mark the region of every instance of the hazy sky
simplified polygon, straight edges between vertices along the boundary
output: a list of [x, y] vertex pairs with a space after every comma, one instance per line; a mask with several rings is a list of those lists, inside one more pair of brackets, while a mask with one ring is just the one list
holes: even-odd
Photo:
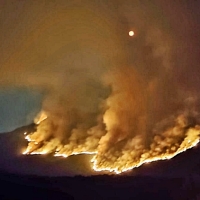
[[[54, 60], [61, 60], [56, 63], [60, 67], [66, 60], [61, 56], [54, 59], [52, 57], [58, 56], [59, 52], [62, 52], [61, 48], [69, 42], [61, 41], [64, 45], [55, 45], [59, 41], [54, 41], [54, 48], [52, 47], [41, 41], [50, 37], [49, 32], [45, 32], [45, 28], [42, 24], [44, 20], [52, 15], [58, 17], [57, 12], [62, 12], [67, 13], [71, 9], [83, 7], [92, 11], [99, 10], [99, 15], [108, 15], [112, 20], [108, 26], [115, 26], [116, 20], [118, 20], [122, 30], [117, 33], [116, 31], [111, 33], [126, 40], [128, 47], [133, 49], [131, 40], [128, 40], [127, 35], [128, 30], [132, 28], [137, 30], [143, 26], [147, 26], [146, 22], [136, 19], [135, 12], [137, 9], [133, 6], [139, 6], [138, 1], [134, 0], [120, 1], [87, 1], [82, 2], [77, 0], [75, 1], [48, 1], [24, 1], [10, 0], [8, 1], [0, 0], [0, 24], [1, 28], [0, 39], [1, 40], [0, 49], [1, 81], [0, 86], [11, 85], [13, 91], [13, 87], [28, 87], [19, 91], [18, 89], [14, 92], [5, 92], [3, 87], [0, 91], [1, 92], [0, 107], [1, 112], [0, 121], [0, 132], [4, 132], [9, 131], [20, 126], [31, 122], [31, 117], [36, 113], [32, 111], [36, 108], [37, 113], [40, 108], [41, 99], [36, 97], [32, 98], [32, 94], [24, 90], [30, 90], [30, 84], [26, 84], [25, 76], [28, 70], [29, 75], [38, 76], [34, 72], [38, 70], [38, 74], [40, 77], [40, 68], [43, 68], [43, 63], [47, 65]], [[194, 53], [198, 54], [199, 48], [199, 43], [198, 34], [200, 17], [199, 16], [199, 0], [189, 1], [170, 1], [156, 0], [151, 3], [144, 1], [144, 11], [149, 6], [149, 12], [156, 16], [159, 23], [166, 23], [169, 28], [186, 41], [191, 40], [191, 46], [189, 43], [187, 48], [191, 48], [190, 53]], [[90, 55], [89, 62], [99, 62], [103, 62], [102, 57], [96, 58]], [[59, 18], [57, 22], [44, 22], [50, 26], [54, 27], [53, 23], [59, 23]], [[102, 27], [96, 27], [101, 34], [106, 30], [101, 30]], [[43, 43], [47, 45], [44, 50]], [[74, 62], [72, 58], [68, 63]], [[147, 33], [150, 30], [144, 28]], [[68, 52], [69, 47], [64, 51]], [[85, 34], [80, 31], [80, 35]], [[52, 64], [48, 67], [52, 69]], [[130, 56], [134, 57], [132, 52]], [[141, 3], [139, 7], [141, 11]], [[38, 42], [36, 40], [39, 35]], [[88, 18], [88, 21], [93, 20]], [[81, 37], [78, 36], [76, 40]]]
[[[78, 0], [70, 1], [60, 0], [54, 1], [36, 0], [24, 1], [14, 0], [6, 1], [0, 0], [0, 132], [6, 132], [33, 122], [34, 116], [39, 112], [41, 108], [47, 112], [49, 116], [46, 132], [41, 127], [43, 134], [39, 134], [39, 142], [48, 140], [50, 138], [64, 142], [70, 138], [84, 144], [98, 143], [102, 156], [109, 147], [114, 146], [108, 153], [108, 158], [114, 152], [113, 161], [119, 157], [117, 149], [125, 145], [123, 160], [131, 155], [128, 150], [136, 146], [139, 148], [141, 142], [148, 144], [155, 139], [151, 132], [158, 133], [177, 125], [179, 132], [183, 132], [190, 127], [194, 127], [200, 123], [199, 91], [200, 79], [199, 57], [200, 47], [199, 31], [200, 33], [199, 0], [190, 1], [138, 0], [84, 1]], [[108, 134], [99, 142], [98, 138], [106, 133], [102, 129], [105, 123]], [[135, 36], [131, 38], [127, 33], [131, 30], [135, 30]], [[95, 133], [90, 137], [84, 135], [85, 130], [91, 130], [90, 134]], [[133, 132], [134, 140], [129, 132]], [[93, 144], [91, 152], [95, 148]]]

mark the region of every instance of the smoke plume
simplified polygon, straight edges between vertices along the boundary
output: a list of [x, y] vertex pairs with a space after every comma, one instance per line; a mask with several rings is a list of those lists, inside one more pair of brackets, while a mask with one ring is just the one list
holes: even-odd
[[[160, 4], [155, 1], [141, 3], [137, 1], [128, 1], [90, 2], [82, 3], [78, 1], [69, 2], [63, 1], [56, 3], [42, 1], [17, 3], [4, 5], [3, 19], [8, 21], [2, 21], [5, 30], [1, 34], [4, 41], [1, 45], [0, 73], [1, 75], [0, 84], [5, 87], [11, 86], [24, 87], [44, 92], [44, 98], [41, 112], [35, 121], [38, 130], [25, 136], [28, 141], [28, 146], [24, 154], [42, 154], [51, 153], [57, 156], [67, 157], [71, 155], [82, 154], [93, 154], [92, 164], [95, 171], [107, 170], [119, 173], [138, 166], [146, 162], [170, 158], [197, 144], [199, 140], [199, 96], [198, 87], [199, 77], [197, 52], [194, 39], [189, 30], [182, 33], [177, 28], [170, 17], [165, 14], [165, 4]], [[22, 7], [12, 15], [10, 10], [15, 6]], [[128, 31], [133, 29], [135, 33], [134, 37], [128, 37]], [[192, 16], [188, 14], [184, 19], [191, 20]], [[180, 30], [186, 28], [181, 24]]]

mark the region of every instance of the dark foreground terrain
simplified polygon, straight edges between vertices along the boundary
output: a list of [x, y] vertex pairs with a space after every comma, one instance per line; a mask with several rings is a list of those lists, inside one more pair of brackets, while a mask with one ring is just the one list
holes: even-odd
[[11, 174], [0, 172], [0, 182], [1, 186], [0, 193], [0, 199], [26, 199], [30, 200], [35, 199], [73, 199], [77, 200], [88, 199], [100, 200], [105, 199], [126, 199], [157, 199], [168, 200], [172, 199], [179, 200], [187, 200], [200, 199], [197, 194], [200, 194], [200, 181], [197, 177], [189, 176], [182, 178], [158, 178], [145, 176], [145, 177], [138, 176], [134, 177], [112, 176], [105, 176], [107, 175], [99, 176], [85, 177], [81, 176], [71, 177], [42, 177], [23, 175], [25, 176], [19, 175]]
[[17, 200], [24, 199], [29, 200], [52, 199], [59, 200], [63, 199], [88, 200], [92, 199], [97, 200], [132, 200], [154, 199], [169, 200], [200, 200], [200, 145], [177, 156], [171, 160], [152, 163], [133, 170], [128, 176], [122, 175], [111, 176], [107, 175], [79, 176], [75, 176], [69, 171], [80, 165], [85, 163], [76, 161], [72, 164], [66, 159], [55, 159], [51, 157], [35, 156], [21, 156], [22, 148], [26, 143], [23, 132], [31, 127], [24, 127], [10, 133], [0, 134], [0, 200]]

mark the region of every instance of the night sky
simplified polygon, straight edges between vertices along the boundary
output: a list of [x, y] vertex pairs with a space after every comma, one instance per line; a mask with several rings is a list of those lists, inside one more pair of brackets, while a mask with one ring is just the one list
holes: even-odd
[[[90, 168], [88, 163], [90, 156], [83, 155], [66, 159], [49, 156], [22, 156], [21, 153], [27, 143], [23, 136], [24, 130], [29, 130], [33, 127], [24, 128], [13, 131], [16, 129], [33, 123], [35, 117], [44, 105], [46, 109], [57, 107], [53, 105], [56, 95], [62, 95], [63, 88], [68, 88], [67, 92], [68, 98], [67, 104], [72, 105], [71, 102], [75, 102], [79, 109], [96, 111], [97, 107], [94, 100], [88, 100], [88, 93], [94, 99], [100, 96], [107, 97], [109, 90], [103, 91], [99, 83], [100, 77], [108, 69], [115, 65], [135, 65], [136, 70], [143, 74], [145, 78], [162, 76], [162, 69], [153, 68], [154, 63], [148, 63], [148, 44], [155, 43], [159, 50], [156, 55], [165, 55], [163, 58], [164, 66], [170, 65], [174, 83], [179, 86], [188, 94], [197, 94], [195, 98], [199, 99], [200, 71], [199, 65], [200, 41], [199, 35], [200, 31], [200, 0], [185, 0], [181, 1], [175, 0], [158, 0], [146, 1], [130, 0], [92, 1], [88, 0], [84, 1], [76, 0], [72, 1], [58, 0], [53, 1], [33, 0], [28, 1], [22, 0], [0, 0], [0, 133], [1, 150], [0, 155], [0, 169], [11, 172], [44, 175], [67, 175], [82, 174], [86, 175], [95, 174]], [[140, 169], [133, 170], [129, 175], [140, 174], [150, 174], [155, 175], [170, 174], [170, 165], [177, 173], [180, 163], [183, 167], [180, 173], [186, 174], [185, 170], [198, 154], [197, 148], [177, 158], [150, 166], [146, 165]], [[164, 32], [173, 48], [169, 50], [163, 46], [164, 42], [152, 33], [159, 28]], [[135, 33], [134, 37], [129, 37], [128, 33], [132, 29]], [[90, 84], [90, 77], [93, 88], [86, 87], [85, 83]], [[141, 59], [145, 68], [139, 67]], [[165, 88], [171, 90], [175, 86], [171, 85]], [[165, 100], [166, 105], [160, 105], [164, 107], [169, 106]], [[59, 80], [68, 80], [65, 83]]]

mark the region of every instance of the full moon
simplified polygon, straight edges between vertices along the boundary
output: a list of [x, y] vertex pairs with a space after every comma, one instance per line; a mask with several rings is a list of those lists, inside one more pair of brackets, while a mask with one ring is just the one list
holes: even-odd
[[129, 36], [132, 36], [130, 37], [134, 36], [135, 32], [134, 34], [134, 31], [129, 31]]

